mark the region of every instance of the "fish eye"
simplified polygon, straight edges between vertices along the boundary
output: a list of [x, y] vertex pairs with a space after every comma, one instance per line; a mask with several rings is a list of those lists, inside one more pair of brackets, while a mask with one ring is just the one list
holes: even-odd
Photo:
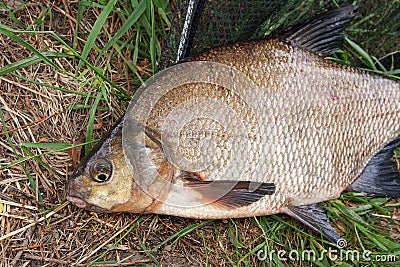
[[98, 173], [100, 174], [96, 174], [94, 178], [96, 181], [100, 182], [104, 182], [108, 180], [109, 179], [109, 175], [108, 175], [104, 173]]
[[112, 166], [110, 162], [104, 159], [98, 159], [92, 166], [90, 170], [91, 175], [92, 179], [96, 181], [97, 182], [105, 182], [109, 180], [111, 176], [112, 172]]

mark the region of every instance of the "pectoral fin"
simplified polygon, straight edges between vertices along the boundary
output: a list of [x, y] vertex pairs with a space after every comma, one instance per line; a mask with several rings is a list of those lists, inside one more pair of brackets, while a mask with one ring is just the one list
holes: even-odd
[[330, 223], [324, 209], [318, 204], [310, 204], [312, 205], [294, 206], [289, 206], [284, 209], [284, 212], [294, 218], [301, 222], [314, 231], [318, 233], [322, 233], [324, 237], [335, 244], [340, 240], [340, 236]]
[[162, 148], [163, 146], [161, 139], [161, 134], [157, 131], [152, 128], [147, 126], [142, 126], [144, 127], [146, 136], [154, 143], [156, 147]]
[[249, 205], [267, 195], [272, 195], [275, 191], [275, 185], [272, 183], [267, 183], [244, 181], [223, 180], [215, 181], [203, 181], [192, 176], [188, 177], [183, 177], [185, 186], [193, 189], [202, 195], [202, 202], [207, 203], [223, 208], [233, 209]]

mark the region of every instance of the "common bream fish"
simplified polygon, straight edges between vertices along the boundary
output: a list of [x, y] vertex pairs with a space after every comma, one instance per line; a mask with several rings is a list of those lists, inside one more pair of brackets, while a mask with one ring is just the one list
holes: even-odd
[[332, 10], [312, 20], [304, 26], [292, 29], [279, 38], [245, 42], [213, 49], [190, 58], [158, 74], [136, 93], [123, 119], [80, 164], [68, 182], [67, 199], [79, 207], [101, 212], [157, 213], [194, 218], [233, 218], [285, 213], [297, 219], [333, 242], [337, 242], [341, 237], [328, 222], [327, 216], [318, 203], [337, 198], [345, 190], [391, 197], [400, 197], [400, 175], [393, 158], [394, 149], [400, 145], [400, 87], [399, 82], [353, 68], [337, 64], [323, 57], [334, 52], [341, 46], [343, 39], [341, 32], [350, 22], [356, 7], [348, 6]]

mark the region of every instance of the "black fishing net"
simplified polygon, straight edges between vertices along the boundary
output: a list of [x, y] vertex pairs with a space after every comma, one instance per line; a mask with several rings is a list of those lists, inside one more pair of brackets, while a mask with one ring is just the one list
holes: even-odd
[[394, 0], [385, 1], [365, 0], [358, 1], [342, 0], [334, 1], [320, 0], [290, 1], [266, 0], [250, 1], [244, 0], [176, 0], [174, 7], [174, 17], [169, 36], [165, 43], [162, 57], [158, 69], [163, 69], [184, 58], [216, 46], [225, 45], [245, 40], [277, 36], [292, 26], [302, 23], [323, 12], [336, 7], [352, 4], [357, 4], [359, 8], [356, 16], [346, 34], [354, 41], [373, 55], [382, 58], [389, 54], [398, 52], [400, 48], [400, 1]]

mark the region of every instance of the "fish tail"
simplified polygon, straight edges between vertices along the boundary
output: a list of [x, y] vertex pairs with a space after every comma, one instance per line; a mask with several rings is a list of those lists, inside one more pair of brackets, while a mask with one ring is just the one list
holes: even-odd
[[377, 196], [390, 197], [400, 197], [400, 157], [395, 156], [396, 151], [394, 151], [400, 147], [400, 136], [388, 144], [371, 159], [361, 174], [345, 191], [362, 192]]

